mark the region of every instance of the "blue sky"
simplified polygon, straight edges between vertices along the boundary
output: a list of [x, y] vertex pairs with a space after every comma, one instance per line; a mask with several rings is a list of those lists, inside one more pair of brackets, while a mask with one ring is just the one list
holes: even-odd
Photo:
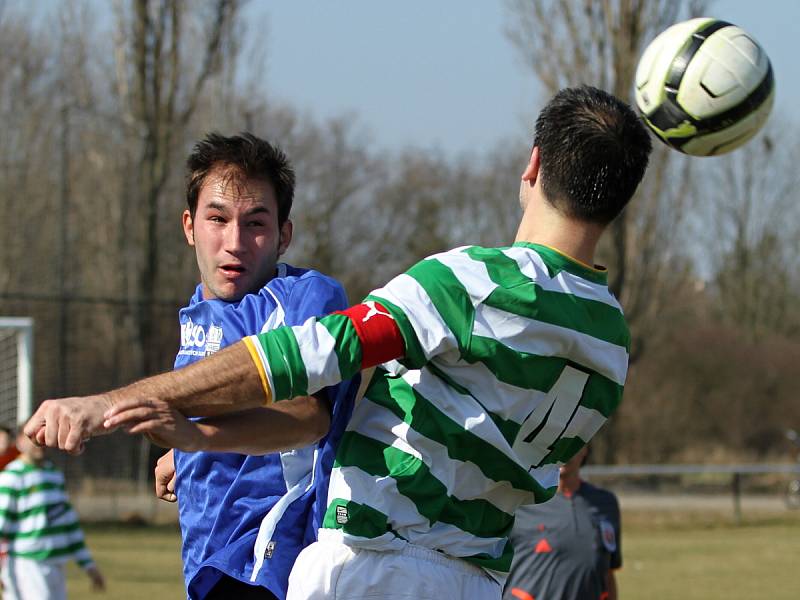
[[[515, 133], [527, 135], [539, 104], [534, 77], [526, 71], [503, 33], [510, 17], [502, 0], [408, 0], [401, 2], [366, 0], [291, 0], [268, 2], [257, 0], [247, 8], [253, 16], [263, 21], [258, 28], [266, 32], [267, 62], [264, 84], [270, 95], [321, 118], [353, 112], [378, 146], [390, 150], [409, 145], [440, 149], [449, 154], [477, 151]], [[800, 3], [793, 0], [716, 0], [708, 15], [728, 20], [746, 29], [764, 46], [771, 58], [777, 81], [776, 114], [787, 116], [800, 100], [796, 44], [800, 29]]]

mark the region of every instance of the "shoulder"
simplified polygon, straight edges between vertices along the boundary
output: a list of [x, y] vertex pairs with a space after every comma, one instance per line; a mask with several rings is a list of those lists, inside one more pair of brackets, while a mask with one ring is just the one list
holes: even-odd
[[313, 269], [300, 268], [280, 263], [278, 275], [265, 284], [260, 293], [264, 293], [268, 290], [273, 293], [289, 296], [299, 290], [306, 292], [314, 290], [345, 293], [342, 285], [334, 278]]
[[584, 497], [589, 503], [599, 508], [607, 511], [618, 512], [619, 508], [618, 500], [615, 494], [609, 490], [594, 485], [582, 480], [579, 491], [580, 495]]

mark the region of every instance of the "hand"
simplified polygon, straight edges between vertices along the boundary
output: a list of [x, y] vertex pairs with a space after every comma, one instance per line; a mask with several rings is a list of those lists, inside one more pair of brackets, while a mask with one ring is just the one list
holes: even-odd
[[168, 403], [158, 399], [133, 399], [118, 400], [105, 414], [106, 419], [104, 425], [109, 431], [119, 427], [124, 427], [128, 433], [133, 434], [143, 433], [155, 444], [167, 448], [174, 448], [188, 452], [203, 450], [205, 445], [205, 437], [196, 423], [190, 421]]
[[104, 413], [113, 405], [108, 395], [85, 396], [44, 401], [24, 427], [24, 434], [37, 444], [61, 449], [72, 454], [80, 454], [83, 450], [85, 441], [93, 436], [111, 432], [103, 427]]
[[175, 493], [175, 484], [176, 482], [175, 475], [174, 454], [172, 449], [159, 459], [155, 468], [155, 492], [157, 497], [168, 502], [174, 502], [178, 499]]
[[86, 570], [86, 572], [89, 577], [91, 581], [91, 586], [93, 591], [100, 592], [105, 591], [105, 581], [100, 571], [95, 565], [90, 565]]

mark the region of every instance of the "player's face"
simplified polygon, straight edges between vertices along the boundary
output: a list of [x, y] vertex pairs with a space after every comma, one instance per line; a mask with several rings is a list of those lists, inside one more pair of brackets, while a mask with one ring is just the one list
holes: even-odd
[[41, 462], [44, 458], [45, 451], [43, 447], [37, 446], [26, 437], [28, 436], [18, 435], [16, 442], [18, 450], [29, 459], [36, 463]]
[[588, 447], [584, 446], [568, 461], [560, 468], [560, 477], [565, 478], [578, 475], [580, 471], [581, 465], [588, 451]]
[[184, 231], [189, 245], [194, 246], [201, 277], [203, 298], [236, 301], [248, 293], [258, 290], [275, 275], [277, 260], [286, 250], [291, 240], [292, 226], [288, 219], [282, 227], [278, 227], [278, 209], [274, 190], [269, 182], [229, 176], [228, 172], [217, 170], [208, 174], [199, 194], [197, 208], [194, 218], [185, 210], [183, 217]]

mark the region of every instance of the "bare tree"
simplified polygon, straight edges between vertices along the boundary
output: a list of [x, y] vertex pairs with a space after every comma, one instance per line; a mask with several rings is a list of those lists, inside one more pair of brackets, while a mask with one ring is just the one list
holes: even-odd
[[798, 288], [798, 253], [800, 241], [800, 175], [795, 166], [800, 158], [800, 146], [797, 142], [797, 134], [789, 119], [784, 118], [766, 134], [762, 136], [744, 152], [733, 153], [719, 159], [703, 191], [708, 203], [704, 241], [713, 275], [717, 317], [736, 326], [753, 338], [768, 333], [797, 336], [800, 332], [800, 312], [797, 308], [800, 292]]
[[[126, 261], [119, 274], [130, 301], [141, 374], [153, 372], [158, 366], [153, 349], [154, 323], [152, 309], [159, 281], [161, 208], [169, 175], [180, 162], [178, 147], [209, 80], [219, 74], [225, 52], [230, 48], [226, 43], [239, 7], [237, 0], [215, 0], [198, 10], [178, 0], [132, 0], [129, 12], [118, 2], [116, 6], [118, 34], [114, 53], [117, 67], [116, 86], [122, 118], [132, 150], [130, 157], [137, 167], [129, 171], [135, 178], [126, 188], [126, 196], [122, 199], [119, 238]], [[144, 207], [141, 216], [131, 209], [136, 205]], [[136, 221], [139, 227], [130, 227]]]

